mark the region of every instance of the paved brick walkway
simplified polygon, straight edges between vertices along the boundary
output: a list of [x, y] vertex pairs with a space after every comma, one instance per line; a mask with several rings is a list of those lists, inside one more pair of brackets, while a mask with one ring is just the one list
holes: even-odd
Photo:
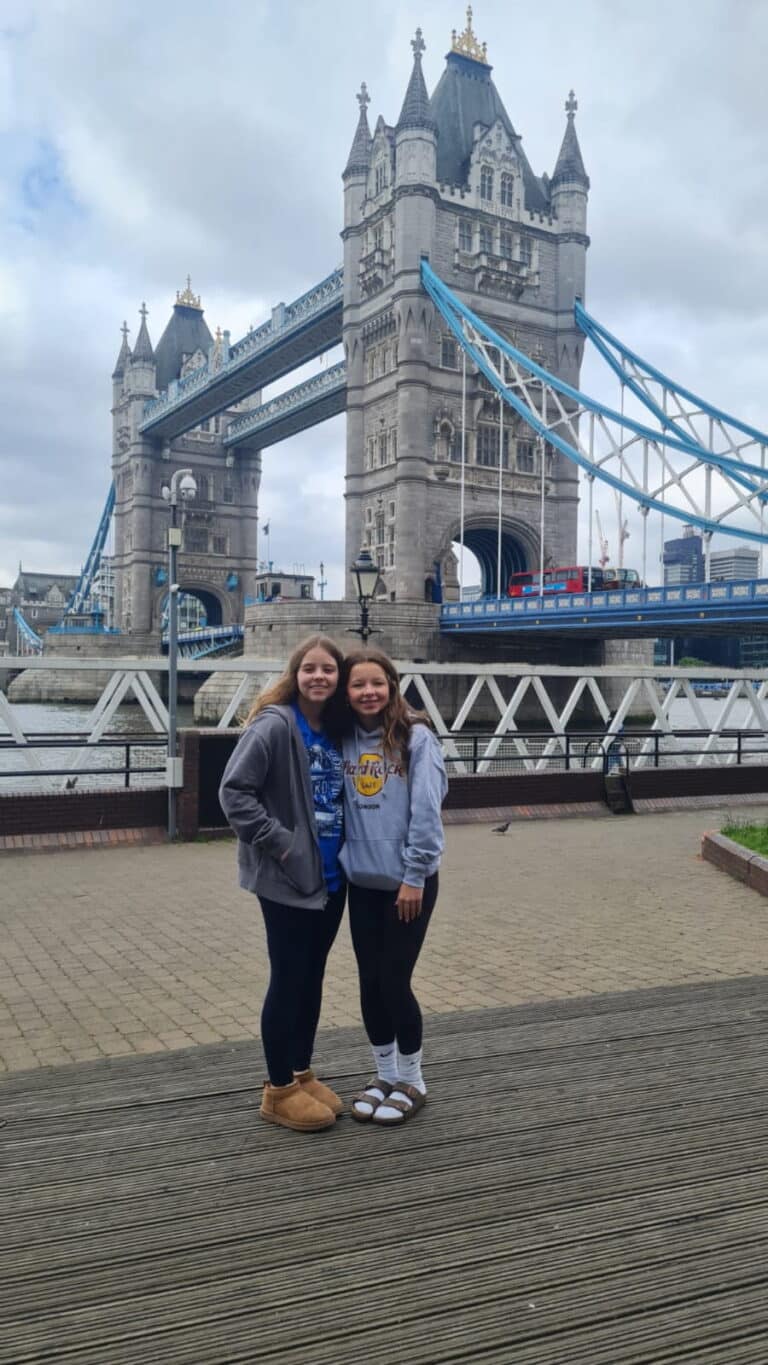
[[[698, 859], [700, 834], [723, 823], [719, 812], [689, 811], [600, 820], [580, 819], [512, 824], [503, 836], [482, 825], [449, 828], [440, 900], [418, 972], [418, 992], [427, 1012], [443, 1012], [583, 994], [768, 972], [768, 902]], [[85, 849], [4, 857], [0, 874], [0, 1068], [8, 1070], [256, 1036], [266, 971], [258, 906], [235, 886], [233, 844], [216, 842], [196, 845]], [[322, 1023], [326, 1027], [359, 1023], [354, 967], [346, 925], [330, 959]]]

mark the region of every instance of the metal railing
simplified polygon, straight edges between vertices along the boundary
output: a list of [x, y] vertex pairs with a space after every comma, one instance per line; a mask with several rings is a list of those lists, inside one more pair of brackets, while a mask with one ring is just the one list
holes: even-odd
[[[699, 763], [707, 745], [714, 739], [712, 730], [692, 729], [669, 731], [633, 728], [617, 737], [606, 731], [570, 731], [558, 737], [558, 747], [553, 750], [552, 735], [544, 731], [520, 730], [502, 737], [495, 752], [487, 753], [491, 733], [487, 732], [450, 734], [450, 752], [443, 753], [447, 768], [468, 775], [513, 775], [523, 770], [575, 772], [675, 768], [692, 766]], [[768, 733], [753, 730], [733, 729], [718, 732], [709, 753], [738, 766], [768, 763]]]
[[[56, 790], [111, 790], [117, 788], [130, 789], [165, 786], [165, 737], [151, 734], [112, 735], [101, 738], [94, 744], [88, 744], [88, 735], [81, 731], [53, 734], [31, 734], [22, 746], [11, 737], [0, 737], [0, 796], [11, 794], [7, 783], [33, 779], [35, 791], [51, 790], [53, 785], [45, 779], [68, 779], [64, 784], [56, 783]], [[61, 759], [56, 766], [47, 766], [44, 762], [31, 767], [7, 766], [13, 763], [13, 756], [23, 753], [28, 757], [30, 749], [34, 754], [51, 751]], [[89, 766], [74, 765], [70, 756], [79, 756], [87, 743]], [[159, 763], [150, 761], [157, 750], [164, 760]], [[30, 790], [28, 786], [16, 790]]]

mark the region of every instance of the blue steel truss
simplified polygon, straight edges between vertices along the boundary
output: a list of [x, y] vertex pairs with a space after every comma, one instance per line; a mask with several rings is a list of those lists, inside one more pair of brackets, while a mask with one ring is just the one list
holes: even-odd
[[[701, 529], [708, 537], [717, 532], [766, 545], [762, 508], [768, 498], [765, 465], [745, 460], [733, 445], [729, 453], [717, 452], [668, 420], [660, 431], [617, 411], [573, 388], [525, 355], [463, 304], [423, 259], [421, 267], [422, 282], [431, 299], [463, 349], [507, 406], [523, 419], [540, 440], [559, 451], [587, 474], [635, 502], [646, 515], [651, 510]], [[717, 474], [729, 490], [738, 490], [736, 503], [716, 516], [702, 508], [691, 476], [704, 469]], [[760, 521], [759, 531], [726, 519], [744, 507]], [[658, 488], [649, 477], [649, 456], [659, 459], [663, 471]], [[666, 490], [680, 491], [683, 507], [665, 499]], [[639, 476], [633, 469], [631, 459], [642, 451], [643, 473]], [[752, 432], [750, 439], [768, 447], [768, 436]], [[580, 433], [579, 418], [590, 428], [586, 440]], [[619, 459], [618, 475], [606, 467], [609, 461]], [[598, 450], [594, 437], [603, 437], [604, 451]], [[683, 469], [674, 467], [674, 457], [683, 457]]]
[[18, 634], [25, 647], [22, 652], [38, 654], [42, 653], [43, 643], [41, 636], [37, 634], [27, 621], [19, 608], [13, 608], [13, 616]]
[[[697, 414], [735, 430], [747, 438], [747, 443], [765, 447], [768, 438], [766, 434], [717, 408], [675, 381], [629, 348], [586, 311], [578, 300], [574, 309], [575, 320], [584, 335], [595, 347], [619, 378], [652, 413], [663, 426], [685, 439], [688, 416], [684, 411], [676, 414], [656, 401], [639, 377], [656, 384], [663, 393], [675, 395], [693, 408]], [[762, 465], [757, 472], [766, 475]]]
[[[233, 624], [220, 626], [206, 626], [178, 634], [178, 650], [180, 657], [190, 659], [199, 659], [234, 649], [243, 640], [244, 630], [242, 625]], [[166, 631], [162, 636], [162, 647], [167, 650], [168, 644], [168, 635]]]
[[617, 635], [654, 638], [677, 634], [710, 636], [768, 629], [768, 580], [764, 579], [576, 593], [521, 597], [487, 598], [468, 602], [447, 604], [441, 609], [441, 632], [483, 633], [499, 629], [530, 634], [610, 638]]
[[115, 485], [111, 484], [95, 537], [78, 581], [66, 605], [64, 616], [80, 615], [90, 610], [93, 585], [98, 573], [108, 534], [115, 503]]

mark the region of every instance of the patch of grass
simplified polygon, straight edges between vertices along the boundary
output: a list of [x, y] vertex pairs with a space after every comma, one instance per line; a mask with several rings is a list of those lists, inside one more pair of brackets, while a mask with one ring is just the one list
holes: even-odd
[[727, 837], [756, 853], [768, 857], [768, 826], [751, 823], [729, 822], [720, 831]]

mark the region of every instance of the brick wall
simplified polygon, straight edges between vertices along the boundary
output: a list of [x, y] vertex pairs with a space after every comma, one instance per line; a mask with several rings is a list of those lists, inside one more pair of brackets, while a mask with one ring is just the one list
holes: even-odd
[[143, 828], [165, 826], [167, 819], [167, 797], [165, 789], [155, 790], [122, 790], [55, 794], [47, 793], [14, 794], [0, 798], [0, 836], [89, 830]]

